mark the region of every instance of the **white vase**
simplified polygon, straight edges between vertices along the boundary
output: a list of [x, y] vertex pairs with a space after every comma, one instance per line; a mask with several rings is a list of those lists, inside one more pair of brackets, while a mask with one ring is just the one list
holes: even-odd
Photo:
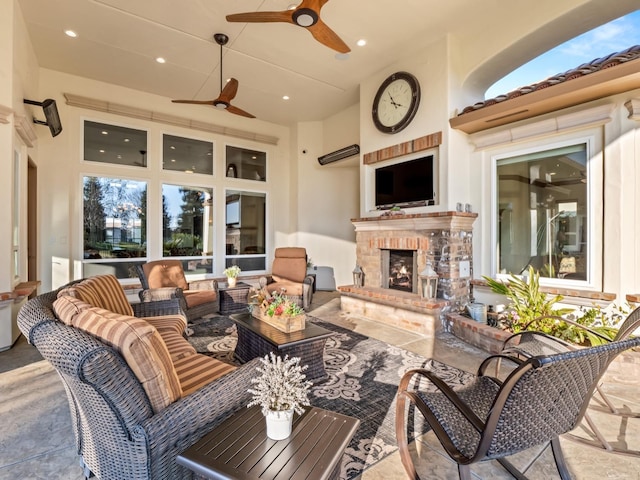
[[288, 438], [291, 434], [294, 409], [280, 411], [270, 410], [265, 417], [266, 421], [266, 433], [269, 438], [275, 440], [280, 440]]
[[229, 277], [227, 278], [228, 282], [228, 286], [229, 288], [233, 288], [236, 287], [237, 279], [237, 277]]

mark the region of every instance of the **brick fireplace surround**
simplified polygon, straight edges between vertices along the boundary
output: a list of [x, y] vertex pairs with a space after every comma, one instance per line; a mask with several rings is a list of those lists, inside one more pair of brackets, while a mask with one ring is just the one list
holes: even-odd
[[[470, 302], [471, 292], [470, 281], [473, 273], [472, 226], [478, 214], [448, 211], [439, 213], [385, 215], [352, 220], [356, 233], [356, 258], [364, 273], [364, 287], [357, 288], [352, 285], [337, 287], [341, 294], [341, 310], [421, 333], [431, 335], [441, 328], [440, 314], [445, 307], [457, 308]], [[417, 272], [421, 272], [429, 261], [439, 277], [437, 298], [433, 300], [422, 299], [418, 293], [412, 293], [383, 287], [382, 268], [383, 250], [412, 250], [417, 252]], [[460, 262], [469, 262], [468, 275], [460, 276]]]

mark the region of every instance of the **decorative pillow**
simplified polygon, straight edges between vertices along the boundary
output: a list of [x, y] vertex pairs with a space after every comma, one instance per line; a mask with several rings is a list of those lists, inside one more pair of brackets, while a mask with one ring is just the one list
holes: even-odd
[[58, 297], [68, 295], [76, 298], [88, 303], [92, 306], [129, 316], [133, 316], [134, 312], [126, 296], [122, 287], [116, 277], [112, 275], [97, 275], [99, 276], [90, 277], [80, 282], [66, 288], [62, 290], [58, 293]]
[[196, 306], [208, 303], [215, 302], [217, 298], [217, 293], [213, 290], [187, 290], [183, 292], [188, 309]]
[[85, 310], [92, 308], [92, 306], [84, 301], [68, 295], [61, 295], [55, 300], [53, 304], [54, 311], [60, 320], [67, 325], [72, 325], [73, 321], [78, 314]]
[[103, 309], [94, 307], [81, 312], [73, 319], [73, 326], [95, 336], [118, 351], [132, 370], [142, 385], [149, 399], [154, 412], [159, 412], [182, 396], [182, 391], [178, 377], [170, 357], [168, 350], [156, 328], [144, 320], [139, 318], [120, 315]]
[[188, 284], [185, 278], [181, 260], [162, 260], [147, 263], [142, 266], [145, 275], [150, 288], [178, 287], [184, 290], [188, 290]]

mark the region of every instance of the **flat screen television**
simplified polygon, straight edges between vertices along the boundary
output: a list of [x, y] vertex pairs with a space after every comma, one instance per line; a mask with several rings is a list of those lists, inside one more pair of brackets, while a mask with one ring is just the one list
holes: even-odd
[[402, 207], [434, 204], [435, 199], [434, 182], [434, 155], [424, 157], [379, 168], [375, 170], [375, 205], [379, 210], [396, 206]]

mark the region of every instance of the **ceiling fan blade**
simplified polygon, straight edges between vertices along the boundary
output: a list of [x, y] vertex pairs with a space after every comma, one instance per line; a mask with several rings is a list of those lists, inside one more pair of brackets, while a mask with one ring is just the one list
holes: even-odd
[[195, 104], [209, 105], [213, 105], [214, 104], [214, 100], [205, 100], [201, 101], [195, 100], [172, 100], [173, 103]]
[[230, 103], [232, 99], [236, 96], [238, 88], [239, 82], [235, 78], [231, 78], [224, 87], [217, 100], [227, 103]]
[[230, 22], [259, 23], [264, 22], [277, 22], [294, 23], [292, 17], [293, 11], [286, 10], [288, 11], [262, 12], [250, 12], [227, 15], [226, 20]]
[[303, 0], [299, 6], [295, 9], [307, 8], [316, 11], [316, 13], [319, 13], [320, 9], [330, 0]]
[[255, 116], [239, 108], [232, 105], [229, 105], [226, 110], [231, 113], [239, 115], [250, 118], [256, 118]]
[[346, 53], [350, 52], [350, 49], [344, 41], [320, 19], [318, 19], [317, 23], [307, 28], [316, 40], [330, 48], [331, 48], [341, 53]]

